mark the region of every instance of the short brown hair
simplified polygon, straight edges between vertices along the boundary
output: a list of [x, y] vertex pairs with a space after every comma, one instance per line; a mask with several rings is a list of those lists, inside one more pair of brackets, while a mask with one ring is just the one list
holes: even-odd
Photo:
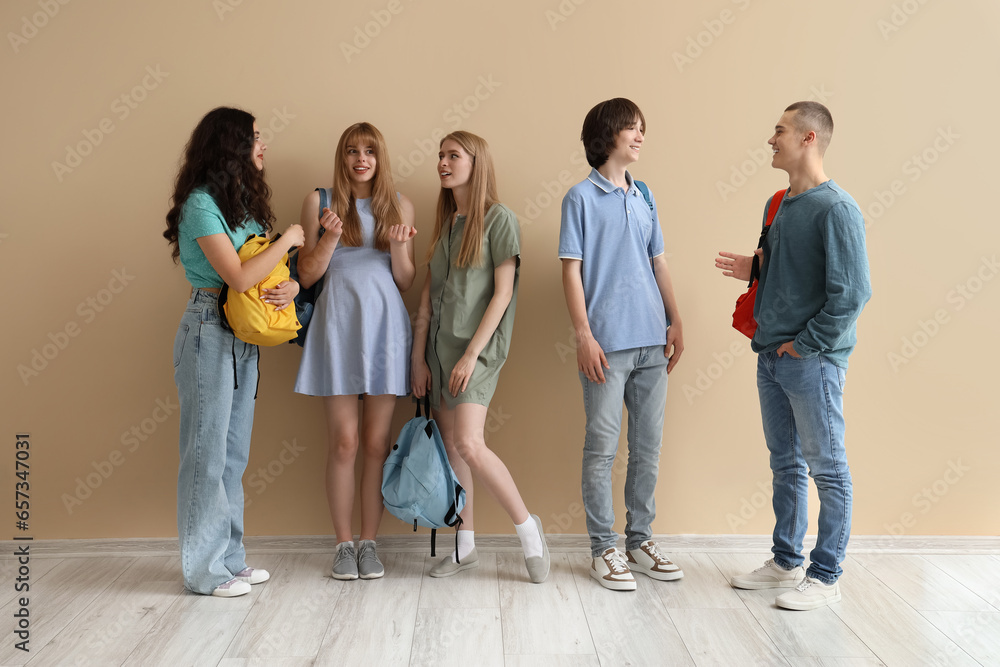
[[816, 133], [820, 155], [824, 154], [831, 140], [834, 127], [832, 116], [828, 108], [819, 102], [809, 101], [801, 101], [792, 104], [785, 109], [786, 112], [796, 112], [794, 122], [796, 129], [804, 131], [812, 131]]
[[641, 124], [641, 131], [645, 132], [645, 122], [643, 114], [635, 103], [625, 98], [614, 98], [597, 104], [589, 111], [584, 121], [581, 136], [588, 163], [595, 169], [606, 163], [611, 151], [614, 147], [617, 134], [634, 123], [637, 117]]

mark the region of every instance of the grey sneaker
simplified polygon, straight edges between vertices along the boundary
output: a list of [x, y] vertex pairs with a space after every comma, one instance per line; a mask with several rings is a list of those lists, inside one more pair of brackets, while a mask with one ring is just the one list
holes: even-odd
[[376, 542], [373, 540], [361, 540], [359, 543], [359, 551], [357, 567], [356, 571], [359, 575], [361, 579], [374, 579], [381, 578], [384, 574], [384, 568], [376, 553]]
[[805, 577], [795, 589], [777, 596], [775, 602], [778, 607], [794, 610], [811, 610], [841, 601], [841, 595], [838, 581], [831, 584], [826, 584], [810, 577]]
[[730, 583], [734, 588], [756, 590], [774, 588], [795, 588], [805, 579], [805, 572], [803, 567], [799, 566], [791, 570], [786, 570], [776, 564], [774, 560], [770, 559], [761, 567], [748, 574], [733, 576]]
[[359, 575], [357, 561], [357, 556], [353, 542], [342, 542], [336, 546], [336, 555], [332, 573], [333, 578], [341, 580], [357, 580]]
[[532, 583], [541, 583], [545, 581], [549, 573], [550, 567], [550, 555], [549, 551], [540, 519], [537, 515], [531, 514], [530, 517], [534, 521], [537, 526], [542, 545], [542, 555], [537, 557], [525, 558], [526, 567], [529, 574], [529, 578]]

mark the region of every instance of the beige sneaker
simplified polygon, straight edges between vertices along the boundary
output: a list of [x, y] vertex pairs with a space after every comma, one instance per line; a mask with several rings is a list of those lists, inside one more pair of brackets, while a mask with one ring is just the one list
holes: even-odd
[[778, 596], [775, 601], [776, 605], [785, 609], [798, 610], [811, 610], [841, 601], [838, 581], [828, 585], [810, 577], [806, 577], [795, 589]]
[[683, 579], [683, 571], [659, 550], [657, 543], [651, 540], [647, 540], [641, 544], [639, 549], [626, 551], [627, 562], [631, 571], [641, 572], [654, 579], [665, 581]]
[[629, 591], [636, 590], [636, 583], [623, 554], [614, 547], [610, 547], [599, 556], [593, 559], [590, 575], [604, 587], [613, 590]]
[[765, 562], [764, 566], [759, 568], [748, 574], [734, 576], [731, 580], [731, 585], [736, 588], [755, 590], [774, 588], [795, 588], [805, 577], [804, 568], [800, 566], [788, 571], [777, 565], [772, 559]]

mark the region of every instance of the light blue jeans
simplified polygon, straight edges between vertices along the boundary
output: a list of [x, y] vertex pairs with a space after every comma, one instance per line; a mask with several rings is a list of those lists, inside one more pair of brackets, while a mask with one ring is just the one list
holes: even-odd
[[178, 529], [182, 571], [186, 587], [196, 593], [208, 594], [246, 567], [244, 546], [242, 542], [244, 501], [242, 477], [248, 462], [257, 380], [257, 347], [237, 339], [220, 323], [216, 293], [195, 290], [181, 319], [173, 349], [174, 377], [178, 390], [180, 410], [180, 461], [178, 477]]
[[617, 544], [618, 534], [613, 530], [615, 520], [612, 497], [612, 470], [618, 448], [622, 415], [623, 398], [628, 414], [628, 457], [625, 485], [626, 522], [625, 531], [627, 550], [637, 549], [642, 542], [652, 537], [651, 524], [655, 516], [655, 491], [662, 438], [667, 387], [666, 359], [662, 345], [605, 353], [610, 369], [604, 369], [606, 384], [591, 383], [581, 371], [585, 412], [587, 418], [582, 470], [582, 493], [593, 558], [597, 557], [607, 549]]
[[757, 376], [764, 435], [770, 454], [770, 464], [773, 475], [773, 507], [776, 519], [772, 550], [775, 562], [788, 570], [803, 563], [802, 544], [808, 525], [808, 476], [812, 477], [816, 485], [820, 504], [816, 547], [812, 550], [807, 575], [830, 585], [839, 578], [850, 532], [852, 501], [852, 484], [844, 443], [843, 392], [847, 372], [822, 356], [803, 359], [769, 352], [759, 354]]

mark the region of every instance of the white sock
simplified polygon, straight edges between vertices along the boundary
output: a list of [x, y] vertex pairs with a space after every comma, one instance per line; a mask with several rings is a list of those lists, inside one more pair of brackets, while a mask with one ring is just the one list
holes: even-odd
[[519, 538], [526, 558], [537, 557], [541, 557], [543, 553], [541, 538], [535, 521], [530, 517], [523, 523], [515, 526]]
[[[461, 529], [457, 531], [458, 555], [458, 559], [463, 559], [470, 554], [475, 547], [474, 536], [474, 531], [470, 530], [463, 530]], [[455, 553], [453, 550], [452, 557], [453, 562], [457, 562]]]

